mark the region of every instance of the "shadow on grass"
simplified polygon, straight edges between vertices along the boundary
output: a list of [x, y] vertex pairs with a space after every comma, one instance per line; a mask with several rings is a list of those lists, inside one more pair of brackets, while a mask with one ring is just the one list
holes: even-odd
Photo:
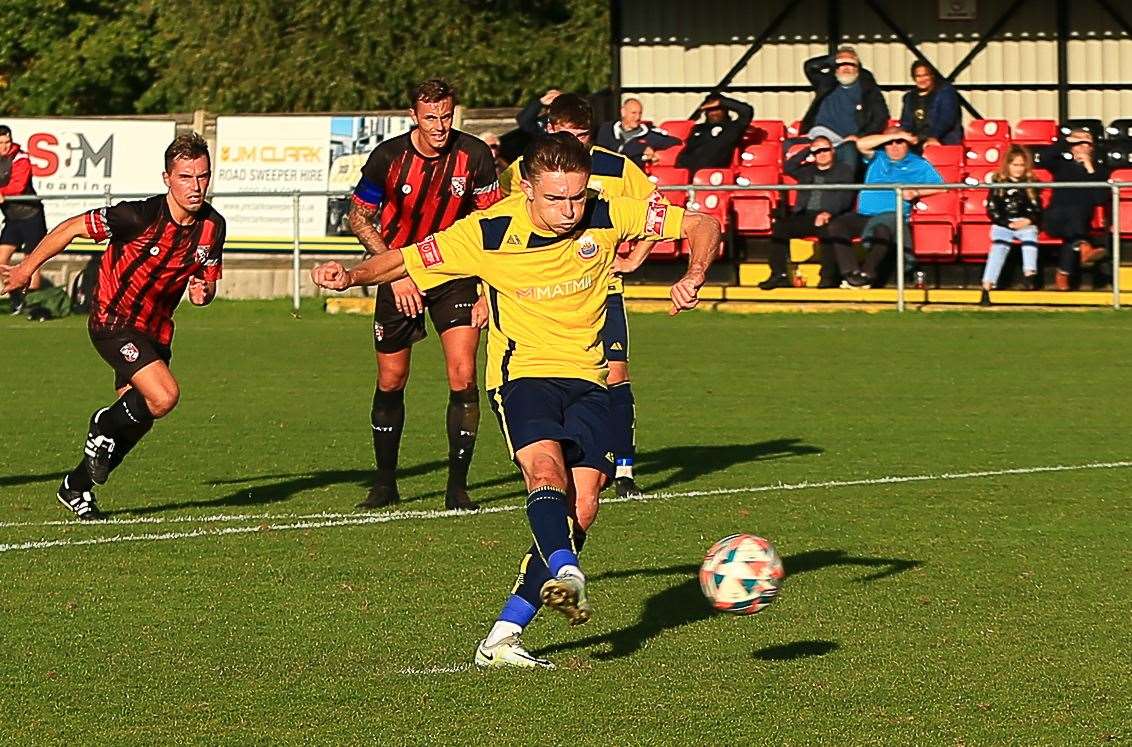
[[[308, 491], [324, 490], [333, 487], [353, 485], [357, 487], [356, 500], [349, 499], [323, 507], [329, 510], [349, 510], [364, 497], [374, 478], [374, 469], [331, 470], [304, 474], [270, 474], [238, 479], [211, 480], [205, 483], [211, 485], [244, 485], [223, 496], [204, 500], [193, 500], [138, 507], [110, 513], [145, 515], [178, 509], [199, 508], [250, 507], [286, 501], [298, 494]], [[447, 467], [447, 460], [435, 460], [399, 470], [399, 477], [406, 478], [428, 475], [437, 472], [443, 474]], [[469, 489], [475, 498], [475, 490], [516, 482], [517, 477], [510, 475], [473, 484]], [[444, 495], [443, 489], [416, 495], [402, 495], [401, 507], [423, 500]], [[506, 494], [479, 501], [486, 504], [514, 496]]]
[[12, 487], [41, 482], [53, 482], [61, 480], [68, 473], [65, 471], [52, 472], [37, 474], [14, 475], [0, 476], [0, 487]]
[[[684, 483], [693, 483], [705, 477], [738, 465], [795, 456], [821, 454], [824, 450], [818, 447], [807, 444], [796, 438], [782, 438], [747, 444], [673, 446], [638, 454], [634, 465], [641, 477], [642, 486], [648, 493], [657, 492]], [[673, 469], [677, 471], [656, 483], [649, 481], [649, 475]]]
[[[607, 648], [592, 654], [595, 659], [608, 660], [632, 656], [651, 640], [666, 631], [677, 628], [720, 614], [711, 609], [703, 598], [698, 579], [699, 565], [689, 564], [658, 568], [614, 571], [592, 576], [591, 580], [598, 583], [612, 579], [646, 576], [687, 576], [684, 580], [647, 598], [636, 624], [606, 633], [551, 646], [540, 650], [538, 656], [603, 646]], [[907, 559], [853, 556], [842, 550], [812, 550], [783, 558], [788, 577], [836, 566], [859, 566], [881, 570], [855, 580], [859, 582], [871, 582], [918, 567], [921, 562]], [[823, 655], [839, 648], [835, 642], [809, 641], [764, 649], [768, 656], [794, 653], [786, 659]]]
[[796, 641], [791, 643], [766, 647], [755, 652], [754, 658], [766, 661], [790, 661], [803, 658], [819, 657], [837, 650], [840, 646], [836, 642], [823, 640], [809, 640], [805, 641]]
[[[145, 515], [177, 509], [242, 507], [259, 506], [287, 501], [299, 493], [351, 485], [358, 486], [357, 500], [361, 500], [373, 479], [373, 469], [329, 470], [310, 473], [276, 473], [236, 479], [209, 480], [206, 484], [241, 486], [226, 495], [205, 500], [192, 500], [137, 507], [109, 514]], [[688, 483], [739, 464], [798, 455], [822, 453], [822, 449], [801, 443], [799, 439], [777, 439], [751, 444], [675, 446], [640, 454], [637, 463], [647, 484], [649, 473], [676, 469], [675, 473], [656, 484], [647, 485], [648, 492], [656, 492], [681, 483]], [[484, 505], [525, 495], [519, 474], [515, 472], [475, 482], [468, 488], [474, 499]], [[399, 470], [399, 478], [446, 474], [447, 460], [433, 460]], [[402, 496], [401, 507], [420, 501], [444, 497], [444, 488]], [[514, 485], [514, 490], [485, 499], [477, 496], [477, 492], [506, 485]], [[347, 510], [353, 507], [353, 502], [334, 504], [338, 509]], [[51, 476], [25, 476], [30, 483]]]

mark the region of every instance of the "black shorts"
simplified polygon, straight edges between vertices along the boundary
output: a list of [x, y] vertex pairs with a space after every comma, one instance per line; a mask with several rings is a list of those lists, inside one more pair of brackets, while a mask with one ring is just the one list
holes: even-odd
[[608, 390], [589, 381], [566, 378], [522, 378], [509, 381], [487, 393], [513, 460], [517, 451], [543, 439], [561, 442], [567, 467], [589, 467], [600, 471], [612, 479], [615, 468], [611, 435], [613, 430]]
[[95, 349], [115, 372], [115, 389], [121, 388], [129, 384], [133, 375], [149, 364], [159, 360], [168, 364], [171, 360], [172, 354], [171, 347], [160, 343], [138, 330], [131, 329], [108, 331], [90, 329], [89, 334]]
[[36, 217], [19, 220], [5, 219], [3, 227], [0, 231], [0, 245], [14, 245], [17, 251], [21, 251], [26, 254], [31, 252], [45, 236], [47, 232], [44, 213], [40, 212]]
[[[410, 347], [427, 336], [423, 315], [413, 318], [406, 316], [397, 310], [393, 292], [389, 284], [381, 284], [377, 290], [374, 319], [374, 342], [376, 351], [382, 353], [395, 353]], [[478, 278], [461, 278], [443, 284], [424, 293], [424, 304], [438, 335], [452, 328], [471, 325], [472, 308], [478, 299]]]
[[606, 317], [602, 333], [605, 355], [608, 361], [628, 361], [629, 343], [628, 323], [623, 294], [611, 294], [607, 295], [606, 310]]

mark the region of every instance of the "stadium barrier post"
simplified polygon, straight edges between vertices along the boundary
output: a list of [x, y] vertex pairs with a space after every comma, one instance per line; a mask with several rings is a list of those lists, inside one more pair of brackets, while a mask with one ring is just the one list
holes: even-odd
[[298, 314], [300, 307], [301, 280], [300, 275], [300, 215], [301, 197], [299, 191], [294, 191], [292, 197], [293, 220], [293, 311]]
[[108, 183], [104, 189], [104, 203], [106, 207], [110, 207], [112, 203], [112, 196], [111, 187]]
[[1112, 184], [1111, 189], [1111, 201], [1112, 221], [1111, 225], [1112, 235], [1112, 277], [1113, 309], [1120, 309], [1120, 274], [1121, 236], [1120, 213], [1120, 192], [1118, 184]]
[[904, 225], [902, 187], [897, 187], [893, 190], [895, 195], [896, 231], [896, 264], [897, 286], [897, 310], [902, 313], [905, 309], [905, 288]]

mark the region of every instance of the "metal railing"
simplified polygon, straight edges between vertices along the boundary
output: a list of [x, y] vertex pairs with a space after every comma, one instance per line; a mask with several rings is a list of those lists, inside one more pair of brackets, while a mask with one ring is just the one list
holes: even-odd
[[[688, 192], [689, 201], [694, 202], [697, 192], [790, 191], [892, 191], [897, 205], [904, 205], [903, 190], [925, 189], [955, 191], [1007, 189], [1017, 187], [1019, 183], [996, 183], [985, 182], [974, 184], [826, 184], [814, 185], [792, 184], [720, 184], [656, 185], [666, 192], [681, 190]], [[218, 198], [290, 198], [292, 202], [292, 219], [291, 242], [293, 282], [293, 309], [299, 311], [301, 296], [301, 203], [303, 198], [327, 197], [348, 198], [350, 194], [337, 191], [293, 191], [235, 192], [218, 192], [207, 195], [210, 200]], [[1025, 187], [1039, 189], [1107, 189], [1111, 191], [1112, 235], [1112, 307], [1121, 308], [1119, 271], [1121, 258], [1120, 189], [1132, 189], [1132, 182], [1025, 182]], [[7, 197], [5, 201], [101, 200], [108, 206], [116, 199], [135, 199], [151, 197], [153, 193], [113, 193], [108, 187], [104, 192], [91, 194], [44, 195]], [[897, 310], [903, 312], [905, 308], [905, 232], [907, 220], [902, 209], [896, 211], [896, 258]]]

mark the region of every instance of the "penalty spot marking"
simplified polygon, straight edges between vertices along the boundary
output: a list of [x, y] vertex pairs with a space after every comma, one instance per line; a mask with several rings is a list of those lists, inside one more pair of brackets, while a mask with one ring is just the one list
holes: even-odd
[[[312, 514], [306, 515], [284, 514], [246, 514], [188, 517], [123, 519], [86, 524], [76, 521], [0, 524], [0, 527], [39, 526], [110, 526], [188, 522], [203, 524], [231, 521], [258, 521], [258, 524], [232, 527], [202, 527], [186, 531], [153, 532], [80, 539], [41, 540], [18, 543], [0, 544], [0, 553], [18, 551], [149, 541], [168, 541], [210, 536], [220, 536], [380, 524], [398, 521], [462, 518], [489, 514], [508, 513], [525, 509], [525, 503], [483, 508], [475, 511], [397, 511], [374, 514]], [[753, 493], [936, 481], [945, 481], [1015, 475], [1125, 468], [1132, 467], [1132, 460], [1068, 465], [1054, 465], [965, 472], [823, 481], [808, 481], [744, 487], [656, 493], [637, 498], [614, 497], [602, 500], [603, 505], [623, 503]], [[271, 520], [285, 523], [268, 524]]]

